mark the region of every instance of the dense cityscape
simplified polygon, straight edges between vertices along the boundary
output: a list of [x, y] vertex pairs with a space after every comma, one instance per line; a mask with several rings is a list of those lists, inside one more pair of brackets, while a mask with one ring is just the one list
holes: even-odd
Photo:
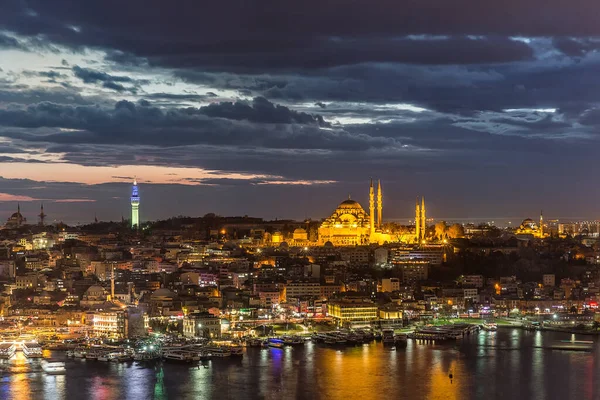
[[284, 220], [268, 221], [252, 217], [223, 217], [208, 213], [202, 217], [177, 217], [162, 221], [143, 221], [143, 200], [136, 180], [131, 187], [131, 217], [120, 222], [94, 221], [85, 226], [47, 225], [47, 212], [42, 205], [35, 224], [17, 209], [0, 230], [3, 336], [33, 337], [47, 348], [75, 348], [80, 339], [117, 341], [165, 336], [187, 339], [225, 340], [232, 344], [276, 336], [306, 339], [319, 332], [362, 329], [380, 333], [389, 329], [437, 336], [445, 331], [438, 325], [462, 322], [496, 330], [498, 322], [526, 328], [598, 334], [598, 299], [600, 292], [598, 222], [575, 221], [571, 222], [526, 219], [515, 229], [481, 225], [447, 224], [427, 217], [425, 199], [416, 202], [414, 224], [407, 227], [385, 221], [382, 182], [370, 183], [368, 212], [357, 202], [349, 198], [340, 203], [329, 218], [302, 221]]
[[596, 185], [600, 139], [600, 5], [590, 0], [425, 1], [309, 0], [297, 1], [95, 0], [2, 0], [0, 7], [0, 400], [176, 400], [353, 400], [600, 399], [600, 186]]

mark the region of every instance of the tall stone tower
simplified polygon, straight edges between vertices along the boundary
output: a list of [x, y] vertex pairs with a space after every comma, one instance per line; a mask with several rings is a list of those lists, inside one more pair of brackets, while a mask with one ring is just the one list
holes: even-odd
[[374, 192], [373, 181], [371, 178], [370, 187], [369, 197], [370, 227], [370, 234], [373, 238], [375, 231], [375, 199]]
[[137, 180], [135, 177], [132, 188], [132, 194], [130, 199], [131, 201], [131, 227], [134, 229], [139, 229], [139, 209], [140, 197], [138, 191]]
[[539, 230], [540, 234], [540, 238], [542, 238], [544, 237], [544, 233], [543, 216], [543, 209], [540, 213], [540, 223], [539, 221], [540, 226]]
[[377, 227], [378, 229], [382, 229], [382, 192], [380, 180], [378, 180], [377, 204], [377, 216], [378, 214]]

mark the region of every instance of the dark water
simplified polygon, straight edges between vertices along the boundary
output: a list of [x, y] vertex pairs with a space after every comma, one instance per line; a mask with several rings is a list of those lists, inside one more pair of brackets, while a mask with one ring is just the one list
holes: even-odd
[[1, 364], [0, 398], [5, 399], [321, 399], [335, 400], [374, 399], [600, 399], [600, 346], [596, 343], [592, 353], [551, 350], [538, 348], [553, 345], [560, 340], [571, 339], [571, 335], [546, 332], [527, 332], [510, 329], [495, 332], [480, 332], [456, 344], [434, 345], [409, 342], [407, 348], [395, 350], [378, 343], [338, 350], [308, 343], [304, 348], [268, 349], [248, 349], [243, 358], [212, 361], [200, 368], [166, 363], [162, 369], [143, 368], [135, 364], [116, 364], [82, 360], [67, 360], [68, 374], [61, 376], [49, 376], [40, 371], [39, 361], [28, 361], [20, 354]]

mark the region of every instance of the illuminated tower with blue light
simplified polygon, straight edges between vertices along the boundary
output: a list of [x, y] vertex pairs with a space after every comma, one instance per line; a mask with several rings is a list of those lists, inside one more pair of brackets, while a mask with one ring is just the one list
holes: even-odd
[[132, 217], [131, 220], [131, 226], [134, 230], [139, 228], [139, 207], [140, 199], [138, 191], [137, 180], [138, 179], [134, 178], [133, 187], [132, 185], [131, 206]]

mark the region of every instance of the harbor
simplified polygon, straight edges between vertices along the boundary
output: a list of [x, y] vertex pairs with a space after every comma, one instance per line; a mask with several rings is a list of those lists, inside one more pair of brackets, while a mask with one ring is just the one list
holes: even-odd
[[[403, 399], [449, 398], [454, 399], [477, 399], [481, 386], [500, 391], [509, 398], [522, 399], [549, 398], [543, 394], [554, 393], [562, 398], [592, 399], [595, 388], [583, 384], [588, 379], [594, 379], [599, 374], [590, 368], [600, 347], [593, 342], [591, 351], [561, 350], [557, 347], [579, 345], [580, 337], [554, 332], [533, 332], [510, 328], [491, 331], [474, 332], [458, 340], [428, 341], [408, 339], [404, 346], [385, 344], [383, 339], [355, 345], [334, 345], [308, 340], [301, 345], [242, 347], [243, 357], [228, 356], [195, 362], [177, 362], [162, 359], [150, 362], [106, 362], [95, 359], [68, 357], [66, 351], [44, 350], [42, 359], [28, 358], [18, 349], [10, 359], [0, 359], [0, 392], [12, 394], [14, 398], [49, 399], [67, 399], [67, 393], [79, 393], [82, 398], [100, 398], [104, 400], [198, 398], [261, 399], [295, 398], [304, 399], [347, 399], [361, 397], [367, 398], [381, 387], [389, 388], [385, 397]], [[567, 362], [569, 366], [560, 380], [555, 378], [552, 367], [558, 368]], [[342, 386], [332, 384], [345, 377], [349, 377]], [[257, 382], [252, 391], [243, 382]], [[453, 373], [453, 384], [449, 382], [448, 373]]]

